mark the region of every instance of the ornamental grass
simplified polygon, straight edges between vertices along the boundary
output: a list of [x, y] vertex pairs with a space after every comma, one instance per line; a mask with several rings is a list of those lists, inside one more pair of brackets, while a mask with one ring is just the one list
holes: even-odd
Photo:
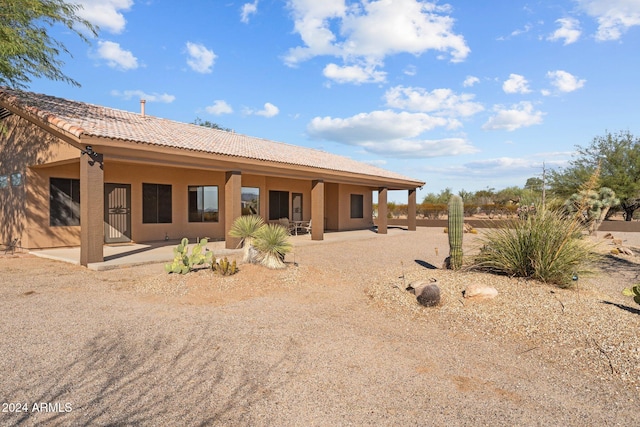
[[595, 244], [586, 238], [587, 229], [575, 216], [571, 216], [559, 211], [543, 211], [525, 220], [511, 219], [503, 227], [486, 230], [478, 240], [482, 246], [478, 255], [472, 257], [471, 268], [498, 274], [539, 280], [562, 287], [571, 287], [580, 275], [591, 273], [598, 256], [594, 250]]

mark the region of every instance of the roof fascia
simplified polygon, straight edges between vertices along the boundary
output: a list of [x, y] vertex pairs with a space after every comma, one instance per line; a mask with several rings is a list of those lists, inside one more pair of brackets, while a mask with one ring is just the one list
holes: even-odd
[[323, 180], [342, 184], [363, 185], [374, 187], [385, 187], [391, 190], [406, 190], [421, 187], [426, 183], [418, 181], [412, 181], [347, 172], [253, 159], [242, 157], [203, 152], [136, 142], [97, 137], [84, 137], [81, 142], [88, 145], [92, 145], [94, 150], [104, 155], [106, 162], [110, 159], [125, 162], [150, 164], [169, 167], [175, 167], [194, 168], [219, 171], [239, 170], [245, 173], [284, 177], [306, 180]]
[[0, 99], [0, 105], [15, 114], [35, 125], [65, 142], [80, 150], [84, 150], [84, 147], [81, 142], [81, 138], [52, 124], [21, 108], [15, 106]]

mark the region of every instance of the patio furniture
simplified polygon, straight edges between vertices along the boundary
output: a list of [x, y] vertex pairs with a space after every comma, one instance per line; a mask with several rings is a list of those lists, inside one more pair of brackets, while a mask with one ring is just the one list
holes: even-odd
[[278, 220], [280, 225], [281, 225], [287, 229], [290, 234], [296, 233], [297, 236], [296, 230], [297, 231], [295, 223], [290, 222], [288, 218], [284, 217], [286, 218], [281, 218]]
[[300, 221], [296, 222], [296, 236], [298, 231], [299, 230], [303, 231], [306, 233], [311, 233], [312, 225], [311, 220], [307, 221]]

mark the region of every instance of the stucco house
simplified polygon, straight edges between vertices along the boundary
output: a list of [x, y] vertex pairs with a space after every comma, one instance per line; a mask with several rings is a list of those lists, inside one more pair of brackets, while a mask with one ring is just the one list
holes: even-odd
[[378, 192], [379, 210], [378, 233], [387, 233], [386, 204], [388, 190], [408, 190], [409, 230], [415, 230], [416, 191], [424, 182], [344, 157], [321, 151], [146, 115], [141, 100], [141, 111], [135, 113], [34, 93], [0, 87], [0, 244], [19, 238], [21, 246], [28, 249], [73, 246], [81, 246], [81, 265], [103, 261], [103, 244], [126, 242], [143, 242], [199, 236], [226, 240], [226, 248], [235, 248], [238, 241], [227, 236], [235, 217], [255, 212], [270, 222], [286, 217], [292, 220], [312, 221], [311, 239], [322, 240], [325, 229], [338, 231], [369, 228], [373, 225], [372, 210], [373, 193]]

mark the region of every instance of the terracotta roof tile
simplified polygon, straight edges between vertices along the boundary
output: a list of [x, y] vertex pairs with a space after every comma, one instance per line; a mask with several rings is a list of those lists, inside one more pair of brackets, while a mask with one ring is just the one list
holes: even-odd
[[182, 123], [166, 119], [124, 111], [56, 97], [4, 88], [0, 88], [0, 99], [78, 137], [85, 136], [94, 136], [217, 154], [293, 165], [304, 166], [406, 181], [422, 185], [420, 181], [380, 168], [345, 157], [322, 151], [209, 128], [193, 124]]

